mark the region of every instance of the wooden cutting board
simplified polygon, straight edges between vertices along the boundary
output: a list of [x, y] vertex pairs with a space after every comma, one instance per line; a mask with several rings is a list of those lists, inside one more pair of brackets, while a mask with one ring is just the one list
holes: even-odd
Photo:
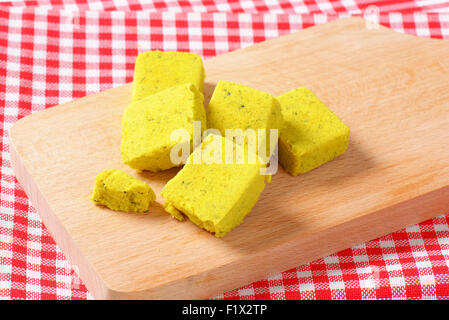
[[[177, 173], [175, 169], [156, 174], [136, 172], [122, 164], [119, 147], [121, 135], [121, 114], [130, 101], [131, 84], [93, 95], [25, 117], [17, 122], [10, 130], [12, 163], [17, 177], [51, 233], [95, 298], [207, 298], [254, 281], [444, 213], [449, 210], [449, 41], [421, 39], [382, 28], [369, 30], [361, 19], [349, 18], [308, 29], [204, 61], [207, 75], [205, 94], [207, 101], [220, 78], [248, 85], [277, 95], [299, 86], [310, 87], [351, 129], [350, 145], [345, 154], [315, 170], [297, 177], [288, 176], [281, 168], [263, 193], [258, 203], [242, 224], [220, 240], [189, 222], [178, 222], [163, 211], [160, 189]], [[149, 214], [120, 213], [97, 207], [89, 200], [96, 174], [109, 168], [120, 168], [149, 183], [159, 195]]]

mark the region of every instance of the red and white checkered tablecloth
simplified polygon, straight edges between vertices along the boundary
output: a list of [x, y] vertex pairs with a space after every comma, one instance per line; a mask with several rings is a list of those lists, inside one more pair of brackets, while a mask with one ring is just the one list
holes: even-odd
[[[138, 52], [153, 49], [193, 51], [206, 58], [348, 15], [362, 16], [378, 14], [380, 23], [400, 32], [426, 37], [449, 39], [449, 1], [427, 0], [376, 1], [372, 0], [229, 0], [155, 0], [25, 0], [0, 3], [0, 131], [2, 138], [0, 142], [0, 299], [85, 299], [91, 296], [51, 237], [14, 175], [10, 165], [8, 130], [17, 119], [37, 111], [132, 81], [134, 62]], [[444, 215], [394, 233], [353, 247], [215, 297], [223, 299], [449, 299], [449, 215]]]

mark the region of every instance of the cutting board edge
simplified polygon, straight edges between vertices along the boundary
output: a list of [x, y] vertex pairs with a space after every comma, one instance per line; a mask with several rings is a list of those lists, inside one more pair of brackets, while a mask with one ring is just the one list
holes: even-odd
[[[328, 28], [329, 25], [345, 27], [349, 25], [358, 28], [360, 27], [368, 29], [372, 32], [393, 35], [402, 39], [402, 40], [406, 39], [422, 43], [423, 42], [441, 45], [442, 44], [449, 46], [449, 40], [443, 39], [429, 38], [411, 34], [401, 32], [390, 28], [381, 24], [375, 25], [368, 28], [366, 24], [368, 21], [361, 17], [353, 17], [344, 17], [333, 20], [329, 22], [316, 25], [274, 38], [266, 40], [261, 42], [255, 43], [250, 46], [241, 48], [229, 52], [223, 53], [229, 56], [236, 55], [243, 51], [254, 50], [261, 47], [267, 46], [271, 44], [276, 43], [291, 37], [293, 38], [299, 32], [303, 35], [307, 33], [312, 33], [322, 28]], [[220, 58], [221, 54], [204, 60], [211, 63]]]
[[20, 184], [31, 201], [41, 219], [58, 246], [59, 246], [65, 257], [69, 261], [75, 272], [81, 278], [88, 289], [94, 296], [104, 300], [108, 295], [108, 288], [106, 284], [95, 269], [82, 254], [78, 246], [45, 199], [35, 182], [27, 170], [26, 165], [22, 162], [18, 152], [14, 144], [14, 138], [9, 136], [11, 160], [11, 165], [17, 180]]
[[[391, 233], [443, 214], [447, 211], [449, 195], [449, 185], [441, 188], [377, 211], [372, 212], [322, 230], [318, 233], [306, 234], [294, 237], [258, 254], [251, 255], [245, 261], [239, 260], [214, 268], [190, 277], [165, 283], [148, 290], [134, 291], [115, 290], [111, 288], [107, 289], [107, 299], [206, 299], [268, 277], [277, 273], [283, 272], [326, 256], [354, 246], [363, 242], [378, 238]], [[334, 246], [333, 236], [339, 235], [360, 225], [367, 225], [365, 232], [362, 237], [360, 234], [350, 235], [344, 240]], [[242, 268], [246, 270], [246, 274], [240, 274], [238, 280], [229, 276], [237, 268]], [[256, 263], [262, 259], [266, 262], [263, 269]], [[280, 258], [280, 252], [291, 260]], [[375, 220], [390, 221], [383, 224]], [[217, 286], [217, 281], [222, 282], [221, 286]], [[213, 290], [210, 284], [213, 280], [214, 284]], [[254, 270], [251, 265], [258, 266]], [[276, 268], [271, 267], [277, 263]], [[221, 278], [216, 274], [222, 274]], [[232, 283], [228, 279], [233, 279]], [[198, 290], [198, 295], [194, 290]]]

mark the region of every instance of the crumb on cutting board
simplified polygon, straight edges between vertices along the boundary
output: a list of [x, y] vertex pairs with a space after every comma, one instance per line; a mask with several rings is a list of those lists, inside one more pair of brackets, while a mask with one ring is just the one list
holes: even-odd
[[118, 169], [104, 170], [96, 176], [94, 189], [91, 199], [94, 203], [106, 206], [110, 209], [120, 211], [142, 213], [148, 211], [150, 204], [155, 201], [156, 197], [154, 192], [149, 185]]

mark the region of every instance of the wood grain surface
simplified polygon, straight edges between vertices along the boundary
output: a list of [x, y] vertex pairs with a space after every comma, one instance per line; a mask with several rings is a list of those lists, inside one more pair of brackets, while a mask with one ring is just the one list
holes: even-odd
[[[12, 163], [17, 177], [54, 238], [95, 298], [106, 299], [147, 298], [151, 299], [206, 298], [282, 271], [444, 213], [449, 210], [449, 43], [441, 40], [422, 39], [397, 33], [386, 28], [368, 29], [362, 19], [347, 18], [262, 43], [205, 61], [206, 76], [205, 94], [207, 102], [217, 80], [227, 80], [248, 85], [277, 95], [299, 86], [310, 87], [351, 129], [350, 145], [345, 154], [315, 170], [297, 177], [290, 176], [280, 169], [242, 225], [232, 231], [224, 238], [218, 239], [189, 222], [178, 222], [164, 212], [159, 192], [168, 180], [176, 174], [177, 168], [159, 173], [138, 173], [122, 164], [120, 154], [121, 116], [131, 97], [130, 84], [42, 111], [19, 120], [10, 130]], [[148, 214], [139, 214], [115, 212], [96, 206], [90, 200], [95, 174], [109, 168], [118, 168], [148, 182], [157, 193], [157, 201]]]

